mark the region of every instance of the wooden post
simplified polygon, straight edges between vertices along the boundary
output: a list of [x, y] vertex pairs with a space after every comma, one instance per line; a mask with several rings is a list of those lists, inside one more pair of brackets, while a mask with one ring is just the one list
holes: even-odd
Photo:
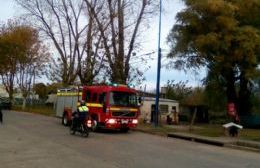
[[190, 129], [188, 130], [192, 131], [193, 130], [192, 126], [193, 127], [195, 120], [197, 112], [197, 107], [195, 107], [192, 118], [190, 125]]

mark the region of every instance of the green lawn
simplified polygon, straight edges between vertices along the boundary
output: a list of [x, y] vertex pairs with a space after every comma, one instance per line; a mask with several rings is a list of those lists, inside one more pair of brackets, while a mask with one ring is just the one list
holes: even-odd
[[55, 112], [52, 106], [48, 106], [43, 105], [39, 106], [30, 106], [26, 107], [23, 111], [22, 106], [16, 106], [12, 107], [12, 110], [21, 111], [33, 113], [44, 115], [49, 116], [55, 116]]
[[[226, 136], [225, 133], [224, 128], [220, 125], [207, 124], [199, 125], [194, 125], [190, 131], [190, 125], [184, 125], [172, 126], [162, 125], [164, 126], [154, 127], [153, 125], [149, 124], [144, 124], [140, 123], [138, 126], [139, 129], [155, 134], [164, 135], [166, 136], [168, 132], [178, 132], [189, 133], [203, 136], [214, 137], [219, 137]], [[249, 140], [260, 141], [260, 129], [247, 129], [247, 128], [241, 130], [239, 136], [242, 139]]]

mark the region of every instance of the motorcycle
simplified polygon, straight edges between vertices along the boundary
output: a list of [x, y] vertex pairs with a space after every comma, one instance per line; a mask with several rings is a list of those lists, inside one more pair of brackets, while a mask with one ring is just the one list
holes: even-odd
[[72, 123], [77, 121], [75, 120], [73, 120], [71, 125], [70, 128], [70, 133], [71, 135], [75, 135], [77, 131], [79, 133], [81, 133], [79, 134], [83, 137], [88, 137], [89, 135], [89, 129], [91, 126], [91, 120], [87, 120], [86, 122], [82, 122], [79, 124]]

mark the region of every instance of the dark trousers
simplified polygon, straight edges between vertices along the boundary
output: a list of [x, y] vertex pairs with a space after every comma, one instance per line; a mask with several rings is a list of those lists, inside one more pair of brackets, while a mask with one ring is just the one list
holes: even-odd
[[3, 114], [1, 108], [0, 111], [0, 122], [3, 123]]

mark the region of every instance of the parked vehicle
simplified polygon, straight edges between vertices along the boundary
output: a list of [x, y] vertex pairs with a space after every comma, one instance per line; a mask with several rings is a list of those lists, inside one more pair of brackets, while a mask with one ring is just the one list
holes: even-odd
[[12, 104], [9, 98], [4, 97], [0, 97], [0, 105], [3, 110], [10, 110], [12, 106]]

